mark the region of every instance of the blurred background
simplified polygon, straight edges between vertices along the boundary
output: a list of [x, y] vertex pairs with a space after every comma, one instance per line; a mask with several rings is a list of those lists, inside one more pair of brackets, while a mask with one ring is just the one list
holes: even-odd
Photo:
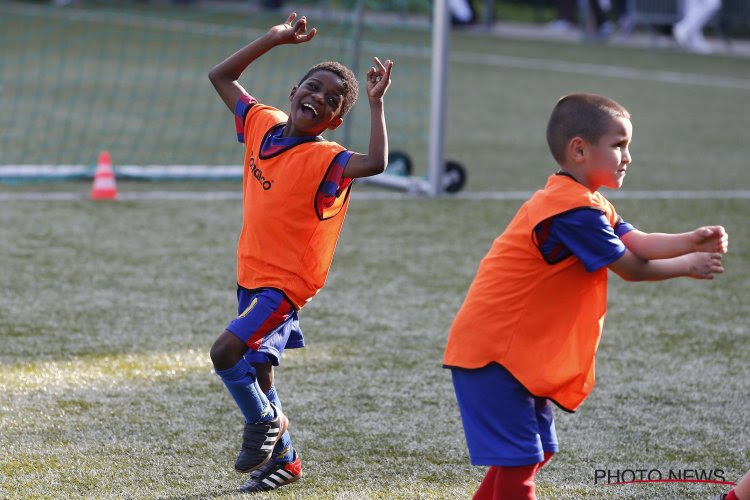
[[[100, 150], [110, 151], [115, 167], [131, 165], [188, 165], [206, 168], [204, 179], [211, 179], [211, 166], [239, 166], [242, 156], [234, 137], [233, 122], [206, 79], [207, 71], [216, 63], [285, 18], [290, 10], [306, 15], [319, 34], [313, 44], [278, 48], [255, 63], [240, 81], [259, 100], [286, 110], [290, 89], [311, 65], [323, 60], [339, 60], [363, 77], [373, 56], [395, 59], [394, 82], [386, 99], [391, 149], [408, 155], [416, 175], [426, 175], [429, 140], [433, 2], [425, 0], [330, 0], [308, 1], [264, 0], [5, 1], [0, 1], [0, 167], [0, 181], [19, 181], [11, 166], [26, 166], [25, 180], [49, 179], [49, 171], [32, 166], [56, 166], [56, 178], [90, 176]], [[449, 44], [444, 145], [446, 158], [460, 162], [469, 174], [468, 189], [498, 189], [509, 184], [527, 188], [539, 183], [526, 172], [549, 162], [542, 134], [547, 115], [560, 94], [584, 90], [611, 95], [635, 111], [637, 141], [644, 124], [657, 147], [645, 149], [649, 158], [665, 164], [717, 159], [702, 146], [720, 130], [724, 130], [720, 152], [727, 175], [720, 184], [736, 187], [740, 169], [733, 146], [742, 147], [749, 126], [744, 109], [750, 72], [750, 2], [740, 0], [448, 0], [452, 29]], [[370, 124], [366, 103], [360, 102], [342, 127], [328, 136], [354, 150], [366, 150]], [[665, 150], [659, 146], [679, 139], [687, 144]]]

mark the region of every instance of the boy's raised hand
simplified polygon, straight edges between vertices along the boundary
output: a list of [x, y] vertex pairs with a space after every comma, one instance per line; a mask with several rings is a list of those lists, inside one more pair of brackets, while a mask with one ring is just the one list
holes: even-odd
[[386, 60], [385, 65], [375, 56], [373, 59], [375, 65], [369, 69], [366, 79], [367, 94], [369, 99], [382, 99], [388, 88], [391, 82], [390, 76], [393, 65], [393, 63], [390, 59]]
[[713, 252], [726, 253], [728, 248], [728, 235], [722, 226], [705, 226], [693, 230], [691, 236], [696, 252]]
[[315, 36], [317, 30], [313, 28], [307, 33], [307, 21], [305, 15], [295, 21], [297, 14], [293, 11], [289, 16], [284, 24], [273, 26], [269, 31], [274, 37], [278, 44], [296, 44], [308, 42]]

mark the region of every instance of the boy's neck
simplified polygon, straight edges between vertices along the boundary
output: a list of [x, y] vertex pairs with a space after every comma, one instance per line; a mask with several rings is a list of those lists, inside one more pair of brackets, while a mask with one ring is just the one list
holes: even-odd
[[578, 182], [578, 181], [573, 175], [568, 172], [562, 170], [558, 170], [555, 174], [555, 175], [568, 177], [576, 182]]
[[317, 133], [311, 133], [295, 130], [288, 122], [283, 128], [281, 132], [280, 137], [285, 138], [293, 138], [314, 137], [318, 137], [323, 132]]
[[565, 176], [569, 177], [580, 184], [586, 187], [586, 183], [584, 182], [585, 178], [577, 169], [573, 168], [563, 165], [559, 165], [559, 169], [556, 174]]

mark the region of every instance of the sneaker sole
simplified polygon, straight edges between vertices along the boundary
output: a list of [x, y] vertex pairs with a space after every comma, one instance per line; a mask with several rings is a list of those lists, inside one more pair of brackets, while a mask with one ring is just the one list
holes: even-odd
[[236, 467], [235, 468], [238, 472], [243, 473], [249, 473], [254, 471], [266, 464], [271, 459], [273, 452], [273, 448], [278, 442], [286, 431], [288, 427], [288, 419], [283, 412], [281, 414], [282, 420], [282, 424], [280, 430], [275, 439], [271, 448], [271, 450], [265, 459], [261, 462], [251, 468], [245, 469], [240, 469]]

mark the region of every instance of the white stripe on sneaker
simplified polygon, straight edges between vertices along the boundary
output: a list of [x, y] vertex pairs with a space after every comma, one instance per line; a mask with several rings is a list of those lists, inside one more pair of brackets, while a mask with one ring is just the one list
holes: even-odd
[[285, 470], [283, 469], [279, 469], [281, 470], [277, 471], [279, 475], [280, 474], [283, 475], [285, 479], [292, 479], [293, 477], [293, 475], [292, 475]]
[[270, 479], [263, 479], [263, 482], [268, 485], [271, 489], [275, 489], [278, 485], [270, 481], [268, 480]]

